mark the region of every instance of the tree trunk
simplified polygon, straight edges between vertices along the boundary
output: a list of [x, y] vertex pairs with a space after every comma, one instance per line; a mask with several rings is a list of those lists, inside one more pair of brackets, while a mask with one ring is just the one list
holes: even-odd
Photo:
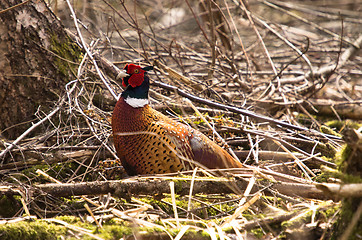
[[[26, 1], [23, 5], [21, 0], [0, 0], [0, 50], [1, 54], [0, 63], [0, 136], [8, 138], [15, 138], [30, 126], [31, 122], [36, 117], [34, 116], [40, 105], [42, 111], [46, 112], [53, 102], [57, 101], [61, 93], [64, 92], [64, 86], [71, 79], [81, 52], [80, 48], [70, 40], [63, 27], [57, 18], [43, 1]], [[21, 124], [15, 127], [11, 127], [17, 124]]]

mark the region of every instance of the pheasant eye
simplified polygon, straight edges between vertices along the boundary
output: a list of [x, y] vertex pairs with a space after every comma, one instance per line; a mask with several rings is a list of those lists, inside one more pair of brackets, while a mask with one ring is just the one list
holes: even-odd
[[134, 72], [135, 74], [139, 73], [139, 69], [135, 69]]

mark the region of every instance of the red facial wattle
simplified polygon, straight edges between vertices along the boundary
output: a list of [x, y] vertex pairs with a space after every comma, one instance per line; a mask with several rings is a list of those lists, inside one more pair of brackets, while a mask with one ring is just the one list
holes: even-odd
[[127, 79], [128, 84], [125, 81], [125, 79], [123, 79], [122, 84], [125, 87], [127, 87], [127, 85], [130, 85], [134, 88], [141, 85], [144, 80], [144, 75], [145, 71], [138, 65], [132, 64], [127, 64], [124, 69], [128, 72], [126, 73], [130, 75]]

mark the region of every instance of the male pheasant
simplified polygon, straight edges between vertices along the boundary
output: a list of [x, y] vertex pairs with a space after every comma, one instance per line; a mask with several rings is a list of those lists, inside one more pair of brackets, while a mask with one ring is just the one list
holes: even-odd
[[114, 142], [117, 154], [128, 175], [137, 175], [167, 173], [175, 172], [190, 169], [195, 166], [203, 166], [211, 169], [220, 168], [239, 168], [243, 167], [241, 163], [235, 159], [223, 149], [200, 132], [188, 126], [173, 120], [159, 112], [153, 109], [148, 105], [149, 79], [147, 71], [153, 69], [152, 66], [143, 68], [134, 64], [127, 64], [124, 69], [128, 75], [122, 79], [122, 85], [127, 88], [121, 95], [114, 109], [112, 117], [112, 125]]

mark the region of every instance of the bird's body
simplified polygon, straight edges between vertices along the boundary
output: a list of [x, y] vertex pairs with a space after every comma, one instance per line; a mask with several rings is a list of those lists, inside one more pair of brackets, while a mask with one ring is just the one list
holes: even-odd
[[[117, 153], [125, 169], [129, 175], [168, 173], [191, 169], [195, 166], [203, 166], [207, 168], [239, 168], [243, 165], [233, 158], [223, 149], [200, 132], [188, 126], [173, 120], [159, 112], [151, 108], [147, 103], [148, 98], [149, 80], [147, 74], [138, 66], [131, 64], [125, 68], [130, 76], [123, 79], [123, 84], [127, 86], [126, 90], [122, 94], [115, 107], [112, 117], [112, 125], [114, 142]], [[137, 68], [136, 72], [132, 71]]]

